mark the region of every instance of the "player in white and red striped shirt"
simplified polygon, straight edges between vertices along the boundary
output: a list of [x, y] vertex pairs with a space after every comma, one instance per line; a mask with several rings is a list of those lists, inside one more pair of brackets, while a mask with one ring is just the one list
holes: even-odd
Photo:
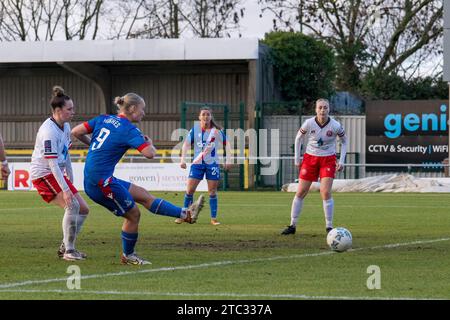
[[[333, 227], [334, 201], [331, 194], [332, 186], [336, 170], [342, 171], [344, 167], [347, 144], [347, 139], [343, 128], [340, 123], [333, 119], [329, 115], [329, 102], [325, 99], [320, 99], [316, 101], [316, 117], [306, 120], [302, 125], [296, 137], [295, 144], [295, 165], [300, 168], [298, 188], [291, 207], [291, 224], [281, 233], [284, 235], [295, 234], [298, 220], [303, 206], [303, 202], [309, 190], [312, 183], [320, 178], [320, 192], [323, 202], [323, 207], [325, 216], [326, 228], [327, 234]], [[336, 158], [336, 140], [339, 139], [341, 144], [341, 150], [339, 162]], [[306, 145], [306, 150], [302, 162], [300, 161], [301, 149], [301, 145]]]
[[65, 210], [62, 224], [63, 234], [63, 241], [58, 251], [58, 256], [68, 261], [81, 260], [86, 258], [85, 254], [75, 249], [75, 240], [87, 216], [89, 209], [84, 199], [79, 195], [77, 190], [73, 185], [73, 175], [69, 152], [71, 142], [70, 137], [71, 130], [69, 123], [73, 117], [74, 113], [74, 105], [72, 99], [66, 95], [61, 87], [55, 86], [53, 89], [53, 96], [50, 102], [53, 110], [51, 117], [44, 121], [37, 133], [35, 145], [30, 166], [31, 176], [33, 184], [45, 202], [57, 205]]

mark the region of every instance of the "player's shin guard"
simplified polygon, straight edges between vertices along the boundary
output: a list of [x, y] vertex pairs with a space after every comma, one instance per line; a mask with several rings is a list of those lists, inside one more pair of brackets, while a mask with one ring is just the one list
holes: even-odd
[[169, 202], [162, 199], [155, 199], [151, 205], [151, 206], [149, 210], [153, 213], [155, 214], [169, 216], [179, 218], [181, 217], [183, 209], [174, 205]]
[[87, 217], [87, 216], [85, 213], [84, 215], [80, 214], [78, 215], [77, 224], [77, 229], [76, 231], [77, 235], [79, 234], [81, 230], [85, 220]]
[[303, 205], [303, 199], [300, 198], [295, 195], [292, 203], [291, 212], [291, 223], [290, 225], [295, 227], [297, 224]]
[[193, 195], [190, 195], [186, 193], [184, 197], [184, 203], [183, 207], [186, 208], [188, 208], [193, 202]]
[[323, 200], [323, 207], [325, 216], [326, 228], [332, 228], [333, 226], [333, 220], [334, 206], [334, 202], [333, 198], [331, 198], [327, 200]]
[[217, 195], [216, 194], [214, 195], [210, 195], [209, 198], [210, 210], [211, 218], [214, 219], [217, 217], [218, 203]]
[[124, 231], [122, 231], [121, 236], [122, 239], [123, 253], [126, 255], [132, 254], [134, 251], [135, 245], [137, 241], [138, 237], [138, 233], [128, 233]]
[[63, 240], [66, 250], [75, 250], [75, 243], [77, 232], [77, 225], [79, 214], [80, 206], [78, 201], [74, 197], [71, 207], [65, 207], [65, 213], [63, 217], [62, 225], [63, 233]]

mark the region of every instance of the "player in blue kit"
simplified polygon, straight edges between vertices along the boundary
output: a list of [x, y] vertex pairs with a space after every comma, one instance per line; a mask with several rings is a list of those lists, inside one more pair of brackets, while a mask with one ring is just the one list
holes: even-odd
[[[217, 191], [220, 178], [219, 156], [218, 152], [221, 147], [226, 150], [226, 159], [224, 167], [227, 171], [231, 166], [232, 161], [231, 154], [231, 149], [227, 141], [225, 133], [221, 129], [215, 122], [210, 108], [206, 107], [201, 107], [199, 114], [199, 120], [190, 131], [183, 145], [180, 165], [182, 169], [187, 169], [186, 160], [186, 155], [189, 149], [193, 146], [194, 152], [194, 158], [190, 170], [184, 202], [184, 206], [187, 206], [193, 202], [193, 196], [199, 183], [206, 177], [208, 187], [211, 221], [211, 225], [220, 225], [217, 219], [218, 204]], [[180, 217], [174, 221], [180, 223], [185, 222]]]
[[[106, 208], [118, 216], [125, 218], [121, 233], [123, 252], [121, 259], [122, 264], [141, 265], [150, 263], [136, 254], [134, 249], [138, 238], [138, 228], [140, 216], [140, 212], [135, 202], [139, 203], [153, 213], [184, 219], [187, 223], [195, 223], [204, 203], [203, 196], [187, 208], [180, 208], [162, 199], [155, 198], [143, 188], [129, 182], [114, 177], [113, 173], [116, 165], [128, 149], [134, 148], [140, 151], [143, 156], [150, 159], [155, 156], [156, 150], [152, 143], [151, 139], [143, 135], [137, 127], [133, 124], [141, 121], [145, 114], [145, 100], [135, 93], [129, 93], [124, 96], [115, 98], [115, 104], [119, 107], [118, 115], [101, 115], [77, 126], [72, 130], [72, 134], [83, 143], [89, 146], [84, 172], [84, 186], [86, 194], [95, 202]], [[92, 134], [91, 138], [87, 134]]]

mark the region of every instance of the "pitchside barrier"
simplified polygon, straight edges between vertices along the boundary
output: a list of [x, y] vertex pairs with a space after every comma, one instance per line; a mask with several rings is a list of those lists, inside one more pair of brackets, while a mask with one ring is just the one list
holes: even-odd
[[[120, 167], [124, 175], [122, 179], [129, 179], [138, 184], [140, 180], [142, 187], [148, 187], [148, 190], [180, 191], [185, 189], [188, 175], [189, 169], [181, 169], [179, 165], [180, 158], [180, 154], [179, 150], [167, 149], [158, 149], [157, 156], [153, 159], [148, 159], [144, 157], [136, 150], [129, 150], [118, 164], [133, 164]], [[31, 160], [32, 150], [7, 150], [7, 155], [12, 172], [8, 183], [0, 179], [0, 189], [21, 190], [31, 190], [31, 186], [28, 167]], [[227, 173], [221, 175], [221, 180], [219, 184], [219, 190], [243, 190], [249, 188], [249, 170], [248, 149], [245, 149], [242, 155], [240, 150], [232, 150], [234, 159], [241, 159], [239, 163], [235, 163]], [[84, 149], [82, 150], [70, 150], [71, 159], [75, 170], [80, 170], [73, 175], [83, 177], [84, 163], [88, 150]], [[82, 188], [82, 181], [81, 179], [78, 188]], [[169, 181], [178, 181], [170, 185]], [[221, 149], [218, 155], [223, 156]], [[158, 182], [158, 184], [152, 184], [152, 182]], [[188, 150], [188, 154], [193, 152]], [[166, 184], [161, 184], [165, 180]], [[152, 171], [155, 175], [151, 175]]]
[[[179, 167], [179, 150], [160, 149], [155, 158], [150, 160], [145, 158], [136, 150], [129, 150], [119, 164], [128, 164], [121, 169], [125, 179], [129, 179], [136, 183], [143, 182], [143, 187], [148, 186], [148, 190], [163, 190], [167, 191], [184, 190], [189, 170], [184, 170]], [[294, 156], [290, 154], [284, 154], [279, 157], [249, 157], [249, 150], [245, 148], [245, 153], [241, 155], [239, 150], [233, 150], [233, 165], [228, 174], [228, 181], [221, 177], [220, 190], [249, 190], [249, 179], [258, 179], [249, 175], [249, 167], [262, 162], [267, 163], [273, 170], [269, 171], [274, 173], [264, 175], [263, 169], [260, 178], [263, 184], [255, 187], [259, 188], [280, 190], [283, 185], [294, 182], [298, 177], [298, 170], [294, 164]], [[336, 179], [357, 179], [396, 173], [404, 173], [423, 178], [439, 178], [448, 177], [449, 165], [447, 159], [443, 162], [432, 165], [428, 164], [360, 164], [360, 153], [347, 153], [346, 163], [344, 171], [336, 173]], [[31, 188], [30, 184], [28, 167], [31, 159], [32, 150], [7, 150], [11, 170], [13, 171], [9, 180], [10, 189], [5, 181], [0, 180], [0, 189], [26, 190]], [[73, 165], [81, 171], [76, 174], [82, 177], [82, 170], [88, 150], [70, 150]], [[151, 175], [157, 171], [158, 175]], [[160, 183], [155, 186], [154, 182]]]
[[[370, 164], [360, 163], [360, 153], [347, 153], [345, 166], [343, 172], [336, 172], [336, 179], [359, 179], [371, 177], [402, 173], [414, 176], [418, 178], [442, 178], [449, 177], [449, 164], [447, 159], [440, 163], [429, 164], [385, 164], [387, 163]], [[262, 176], [263, 187], [275, 187], [276, 190], [280, 190], [283, 185], [297, 181], [299, 172], [294, 163], [294, 154], [285, 154], [280, 157], [273, 159], [278, 159], [279, 167], [276, 176]], [[339, 160], [339, 153], [337, 156]]]

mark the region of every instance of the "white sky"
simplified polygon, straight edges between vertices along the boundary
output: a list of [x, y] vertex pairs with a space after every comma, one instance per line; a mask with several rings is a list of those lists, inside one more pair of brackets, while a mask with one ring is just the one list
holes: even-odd
[[264, 14], [262, 18], [259, 17], [261, 10], [256, 0], [244, 0], [243, 4], [246, 9], [245, 10], [244, 18], [240, 21], [242, 37], [256, 37], [260, 39], [264, 38], [264, 34], [271, 31], [273, 24], [272, 20], [273, 18], [273, 14], [267, 11]]
[[[240, 26], [242, 37], [246, 38], [255, 37], [261, 39], [263, 39], [266, 32], [272, 31], [273, 23], [273, 18], [274, 16], [272, 12], [266, 10], [261, 19], [259, 16], [261, 12], [260, 5], [258, 5], [257, 0], [243, 0], [242, 4], [245, 8], [244, 18], [242, 18], [240, 22]], [[442, 56], [440, 56], [430, 61], [423, 61], [420, 70], [418, 70], [418, 74], [422, 76], [432, 76], [436, 72], [435, 68], [437, 63], [440, 63], [442, 66]], [[235, 35], [233, 32], [233, 37], [237, 37], [237, 32]]]

